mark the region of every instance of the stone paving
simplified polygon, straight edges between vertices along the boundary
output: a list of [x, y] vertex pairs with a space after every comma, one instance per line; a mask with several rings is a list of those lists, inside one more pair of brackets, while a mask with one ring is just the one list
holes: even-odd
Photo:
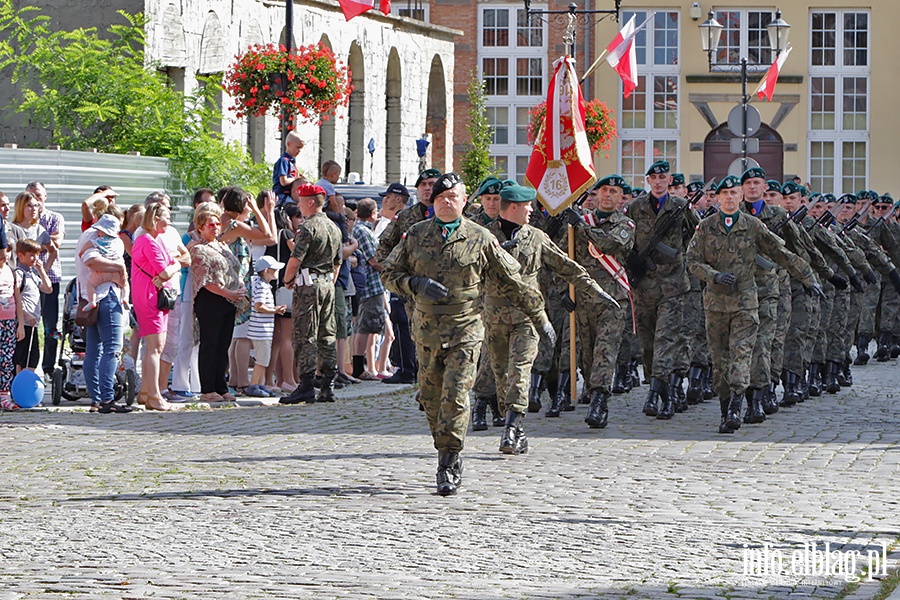
[[[845, 586], [844, 576], [823, 577], [802, 566], [778, 575], [744, 574], [744, 545], [759, 549], [764, 543], [788, 557], [810, 544], [844, 552], [863, 551], [855, 570], [865, 567], [865, 552], [894, 542], [900, 534], [897, 497], [900, 490], [900, 369], [895, 361], [855, 368], [855, 385], [839, 394], [811, 400], [729, 436], [717, 435], [718, 404], [707, 402], [666, 423], [641, 415], [644, 387], [612, 401], [610, 427], [591, 431], [583, 422], [586, 406], [555, 419], [530, 414], [526, 423], [532, 448], [527, 456], [510, 457], [497, 453], [500, 429], [470, 434], [466, 451], [464, 485], [458, 497], [441, 498], [433, 494], [436, 459], [424, 419], [412, 399], [412, 389], [369, 383], [339, 391], [338, 403], [103, 415], [76, 410], [22, 411], [0, 414], [0, 559], [0, 598], [679, 598], [834, 598]], [[864, 583], [849, 598], [871, 598], [879, 584]], [[899, 557], [888, 550], [892, 568]]]

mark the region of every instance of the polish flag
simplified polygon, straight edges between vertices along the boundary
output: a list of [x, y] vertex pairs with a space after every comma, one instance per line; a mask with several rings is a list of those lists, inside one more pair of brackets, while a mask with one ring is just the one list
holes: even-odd
[[[375, 0], [338, 0], [343, 13], [347, 21], [369, 10], [376, 9]], [[390, 14], [390, 0], [379, 0], [379, 4], [378, 8], [382, 13], [386, 15]]]
[[781, 70], [792, 48], [789, 45], [776, 59], [762, 79], [759, 86], [756, 91], [756, 94], [761, 101], [765, 97], [768, 101], [772, 101], [775, 88]]
[[606, 60], [619, 75], [623, 83], [624, 98], [628, 98], [630, 94], [637, 86], [637, 71], [636, 52], [634, 46], [634, 39], [637, 33], [647, 25], [656, 13], [652, 13], [640, 26], [635, 27], [635, 14], [624, 26], [606, 48], [607, 55]]

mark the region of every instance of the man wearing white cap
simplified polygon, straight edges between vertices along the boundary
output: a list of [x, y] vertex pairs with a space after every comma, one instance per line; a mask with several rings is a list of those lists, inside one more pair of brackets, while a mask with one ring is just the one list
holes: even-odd
[[265, 388], [265, 374], [270, 361], [274, 328], [274, 318], [276, 314], [283, 315], [287, 309], [286, 305], [275, 306], [271, 282], [277, 279], [279, 272], [286, 264], [278, 261], [273, 256], [265, 255], [255, 261], [254, 266], [255, 275], [251, 278], [252, 298], [251, 316], [249, 321], [248, 336], [253, 348], [255, 364], [250, 384], [246, 389], [247, 396], [260, 397], [272, 397], [276, 395]]

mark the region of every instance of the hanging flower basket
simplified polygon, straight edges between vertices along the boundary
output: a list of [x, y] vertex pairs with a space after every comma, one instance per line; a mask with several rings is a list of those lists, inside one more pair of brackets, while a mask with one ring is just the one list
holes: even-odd
[[[612, 141], [617, 137], [616, 123], [613, 117], [613, 111], [603, 102], [599, 100], [592, 100], [585, 103], [586, 132], [591, 151], [595, 153], [600, 150], [606, 150], [611, 148]], [[544, 122], [546, 111], [546, 102], [542, 102], [529, 110], [530, 120], [527, 130], [528, 143], [533, 145]]]
[[272, 44], [251, 46], [245, 53], [238, 55], [226, 74], [223, 86], [235, 103], [230, 107], [239, 119], [248, 116], [262, 116], [271, 111], [282, 116], [287, 116], [292, 123], [299, 120], [320, 124], [334, 114], [339, 107], [347, 105], [352, 88], [350, 81], [351, 74], [347, 66], [337, 59], [330, 49], [320, 43], [315, 45], [299, 47], [288, 53], [284, 47]]

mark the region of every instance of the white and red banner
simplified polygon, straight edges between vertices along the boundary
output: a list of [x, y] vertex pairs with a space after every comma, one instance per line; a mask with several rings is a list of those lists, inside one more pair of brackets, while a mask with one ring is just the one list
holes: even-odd
[[[347, 21], [365, 12], [376, 8], [375, 0], [338, 0], [343, 13]], [[379, 4], [377, 7], [382, 13], [386, 15], [390, 14], [390, 0], [379, 0]]]
[[635, 15], [633, 15], [606, 48], [607, 55], [606, 60], [619, 75], [623, 83], [623, 92], [624, 98], [628, 98], [637, 85], [638, 76], [637, 71], [637, 60], [635, 46], [635, 35], [648, 24], [656, 13], [652, 13], [640, 26], [635, 27]]
[[776, 84], [780, 73], [792, 47], [788, 45], [781, 53], [770, 67], [761, 81], [759, 86], [756, 91], [757, 96], [761, 100], [765, 97], [768, 101], [772, 101]]
[[574, 58], [561, 57], [554, 62], [554, 73], [549, 84], [545, 118], [536, 139], [525, 176], [526, 182], [536, 189], [538, 199], [551, 215], [555, 215], [566, 208], [596, 181], [585, 123], [585, 104], [574, 67]]

